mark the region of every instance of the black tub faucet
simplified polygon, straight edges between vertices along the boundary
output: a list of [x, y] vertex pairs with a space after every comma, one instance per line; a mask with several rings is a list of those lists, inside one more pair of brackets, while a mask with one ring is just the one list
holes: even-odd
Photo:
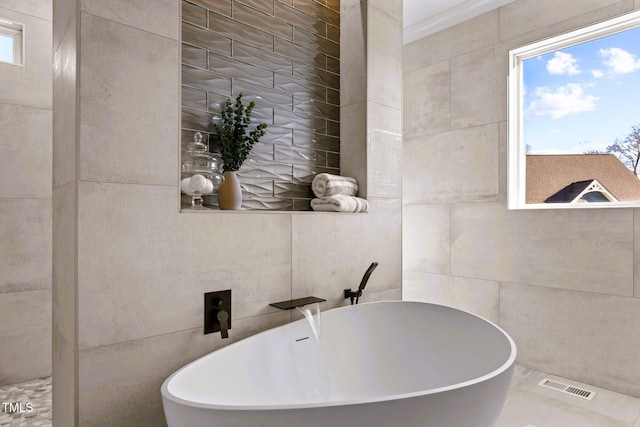
[[345, 299], [349, 298], [351, 302], [351, 305], [357, 304], [359, 301], [359, 297], [361, 297], [364, 289], [368, 281], [370, 276], [375, 269], [378, 265], [378, 262], [373, 262], [366, 271], [362, 279], [357, 291], [353, 291], [350, 289], [344, 289], [344, 295]]

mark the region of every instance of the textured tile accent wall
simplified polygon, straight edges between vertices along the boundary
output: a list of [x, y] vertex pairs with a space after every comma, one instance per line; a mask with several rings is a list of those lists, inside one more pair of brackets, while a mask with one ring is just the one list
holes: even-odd
[[[246, 101], [255, 101], [254, 120], [268, 124], [267, 133], [254, 147], [250, 156], [239, 172], [243, 193], [243, 209], [308, 210], [312, 195], [310, 184], [316, 174], [324, 172], [339, 174], [340, 168], [340, 42], [339, 0], [191, 0], [182, 2], [182, 145], [189, 143], [196, 131], [203, 132], [210, 139], [210, 151], [217, 152], [217, 143], [213, 122], [227, 98], [233, 98], [242, 92]], [[208, 197], [206, 203], [216, 204], [216, 197]]]

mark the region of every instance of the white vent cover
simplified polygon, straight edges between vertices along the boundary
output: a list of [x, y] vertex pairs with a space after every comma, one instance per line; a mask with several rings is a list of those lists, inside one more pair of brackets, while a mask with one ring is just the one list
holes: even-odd
[[584, 399], [591, 400], [595, 397], [596, 393], [593, 391], [588, 390], [546, 378], [545, 377], [538, 385], [558, 391], [575, 396], [579, 397]]

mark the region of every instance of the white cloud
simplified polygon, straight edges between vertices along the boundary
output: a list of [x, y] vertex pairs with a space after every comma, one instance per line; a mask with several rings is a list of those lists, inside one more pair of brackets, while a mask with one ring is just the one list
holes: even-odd
[[550, 59], [547, 63], [546, 67], [548, 72], [553, 75], [574, 75], [582, 73], [578, 66], [578, 60], [570, 54], [564, 52], [558, 51], [554, 53], [554, 58]]
[[536, 88], [535, 93], [535, 98], [530, 104], [525, 113], [526, 115], [541, 116], [547, 116], [553, 119], [558, 119], [573, 114], [595, 110], [596, 102], [599, 98], [585, 93], [583, 86], [577, 83], [571, 83], [564, 86], [560, 86], [555, 88], [543, 87]]
[[619, 74], [627, 74], [640, 69], [640, 59], [636, 58], [636, 56], [620, 48], [608, 48], [606, 49], [600, 49], [599, 55], [604, 58], [604, 64], [613, 72]]
[[603, 78], [605, 74], [604, 73], [604, 72], [600, 70], [595, 69], [591, 71], [592, 76], [595, 78]]

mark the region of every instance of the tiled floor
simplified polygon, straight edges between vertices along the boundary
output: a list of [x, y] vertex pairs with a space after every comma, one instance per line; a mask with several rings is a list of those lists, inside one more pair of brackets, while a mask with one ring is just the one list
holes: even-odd
[[52, 407], [51, 384], [51, 378], [44, 378], [23, 383], [0, 387], [0, 427], [52, 427]]
[[[502, 413], [495, 427], [640, 427], [640, 399], [624, 395], [530, 369], [522, 366], [516, 366], [510, 393]], [[0, 387], [0, 427], [51, 427], [51, 378], [9, 386]], [[596, 392], [595, 397], [590, 401], [554, 390], [541, 387], [537, 385], [544, 377]], [[23, 413], [17, 412], [10, 413], [1, 406], [6, 402], [22, 402]], [[27, 403], [31, 403], [32, 410], [28, 410]]]
[[[517, 365], [515, 370], [510, 392], [496, 427], [640, 427], [640, 399], [617, 393], [556, 376], [547, 374]], [[595, 397], [591, 401], [555, 390], [542, 387], [537, 384], [545, 378], [572, 385], [595, 392]]]

